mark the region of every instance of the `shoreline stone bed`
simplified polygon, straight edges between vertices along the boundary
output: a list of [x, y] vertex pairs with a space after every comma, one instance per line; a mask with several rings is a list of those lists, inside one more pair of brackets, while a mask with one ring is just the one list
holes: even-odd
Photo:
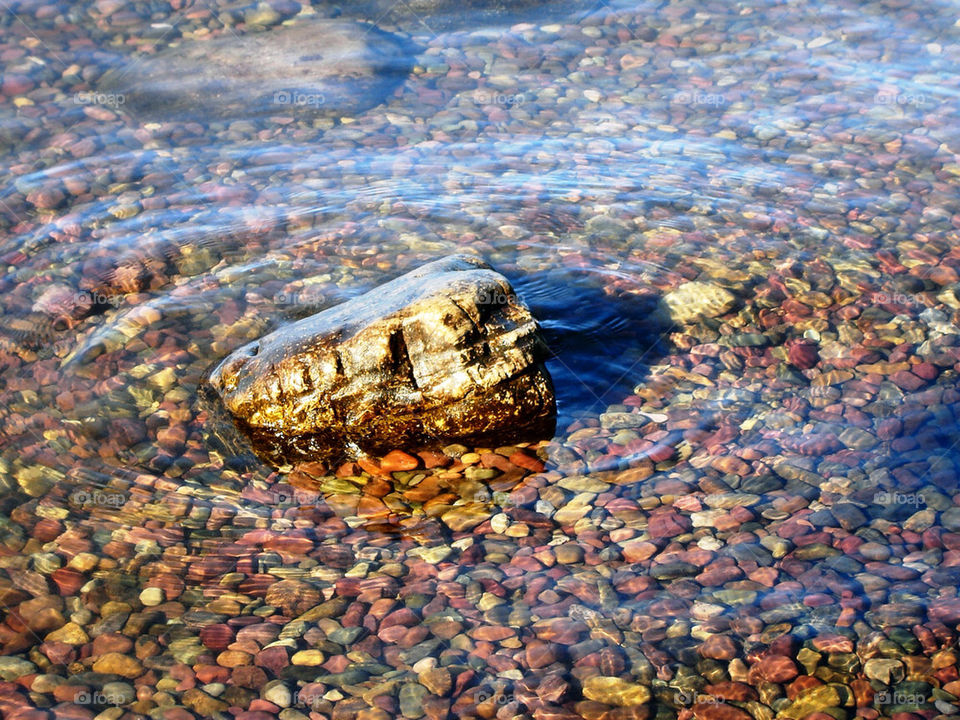
[[[175, 39], [270, 27], [304, 9], [293, 1], [261, 6], [94, 1], [52, 5], [29, 0], [0, 15], [0, 384], [0, 712], [6, 718], [336, 718], [451, 717], [727, 720], [930, 719], [959, 713], [960, 511], [957, 459], [960, 282], [956, 20], [897, 0], [824, 6], [650, 2], [504, 29], [415, 36], [423, 48], [407, 81], [382, 105], [354, 118], [320, 120], [288, 107], [262, 122], [143, 124], [92, 92], [111, 54], [156, 52]], [[549, 288], [559, 268], [592, 276], [612, 306], [682, 293], [691, 281], [712, 289], [707, 317], [680, 302], [656, 338], [641, 327], [624, 376], [592, 407], [571, 408], [556, 438], [538, 445], [434, 450], [270, 469], [219, 448], [194, 390], [211, 364], [281, 323], [334, 305], [432, 258], [475, 251], [513, 279], [535, 278]], [[559, 285], [553, 290], [574, 308], [578, 296]]]

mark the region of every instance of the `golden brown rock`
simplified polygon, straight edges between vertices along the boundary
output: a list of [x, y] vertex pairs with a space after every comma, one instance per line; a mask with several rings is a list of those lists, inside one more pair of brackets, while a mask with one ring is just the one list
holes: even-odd
[[501, 443], [553, 434], [555, 419], [555, 400], [551, 380], [543, 363], [546, 353], [538, 324], [516, 297], [508, 281], [476, 257], [452, 256], [420, 267], [364, 295], [280, 329], [235, 351], [213, 370], [208, 381], [240, 428], [247, 432], [260, 456], [275, 461], [317, 457], [332, 449], [345, 447], [370, 452], [391, 448], [494, 441]]

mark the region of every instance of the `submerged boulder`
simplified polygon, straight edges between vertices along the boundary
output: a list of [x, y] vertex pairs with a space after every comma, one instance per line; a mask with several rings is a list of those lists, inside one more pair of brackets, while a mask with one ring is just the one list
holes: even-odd
[[264, 32], [254, 32], [238, 36], [231, 32], [212, 39], [187, 40], [151, 56], [130, 60], [106, 72], [96, 88], [117, 98], [122, 107], [138, 114], [159, 117], [220, 120], [245, 119], [304, 111], [332, 117], [352, 116], [380, 103], [409, 74], [412, 60], [409, 45], [401, 36], [385, 32], [367, 23], [319, 18], [302, 20]]
[[517, 298], [507, 280], [483, 261], [469, 256], [452, 256], [420, 267], [372, 291], [280, 329], [235, 351], [211, 371], [207, 383], [262, 458], [277, 463], [316, 457], [343, 447], [370, 453], [391, 448], [435, 446], [455, 442], [502, 444], [553, 435], [556, 407], [552, 383], [544, 363], [546, 352], [537, 322]]
[[375, 18], [378, 24], [397, 28], [415, 35], [431, 36], [436, 33], [457, 30], [480, 30], [498, 27], [502, 28], [520, 22], [540, 24], [571, 18], [575, 22], [582, 19], [582, 14], [596, 5], [595, 0], [405, 0], [401, 3], [394, 0], [355, 0], [341, 5], [337, 8], [344, 16], [354, 17]]

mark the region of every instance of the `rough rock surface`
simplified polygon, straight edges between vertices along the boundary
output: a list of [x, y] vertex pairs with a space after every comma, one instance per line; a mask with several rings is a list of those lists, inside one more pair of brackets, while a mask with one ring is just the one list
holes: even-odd
[[233, 352], [209, 374], [209, 384], [262, 457], [275, 461], [315, 457], [339, 446], [367, 451], [459, 441], [511, 441], [553, 434], [556, 410], [552, 383], [543, 362], [546, 352], [537, 322], [516, 297], [508, 281], [481, 260], [466, 256], [452, 256], [420, 267], [368, 293], [280, 329]]
[[399, 36], [378, 29], [366, 23], [314, 18], [266, 31], [240, 35], [228, 33], [211, 40], [189, 40], [148, 57], [130, 60], [105, 73], [97, 89], [123, 97], [123, 107], [139, 114], [164, 117], [186, 116], [207, 119], [233, 119], [285, 114], [304, 110], [327, 116], [350, 116], [381, 103], [386, 94], [410, 73], [410, 53], [406, 42]]

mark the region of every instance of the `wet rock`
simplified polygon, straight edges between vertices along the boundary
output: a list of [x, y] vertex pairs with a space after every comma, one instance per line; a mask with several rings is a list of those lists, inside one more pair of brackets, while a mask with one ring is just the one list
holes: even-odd
[[583, 695], [588, 699], [609, 705], [625, 707], [632, 707], [648, 703], [651, 697], [650, 689], [644, 685], [627, 681], [617, 677], [597, 676], [585, 680], [583, 684]]
[[224, 712], [229, 706], [226, 702], [220, 700], [197, 688], [191, 688], [184, 692], [181, 699], [182, 703], [202, 717], [213, 717], [220, 713]]
[[434, 667], [419, 674], [418, 679], [421, 685], [427, 688], [432, 695], [443, 696], [449, 692], [452, 686], [452, 680], [450, 671], [445, 668]]
[[428, 689], [417, 683], [407, 683], [400, 688], [399, 697], [400, 710], [403, 717], [414, 720], [423, 716], [425, 713], [423, 702], [428, 693]]
[[32, 662], [13, 656], [0, 656], [0, 679], [7, 681], [13, 681], [19, 678], [37, 671], [36, 667]]
[[275, 459], [312, 456], [350, 443], [367, 450], [459, 440], [474, 443], [494, 438], [500, 442], [553, 433], [555, 406], [552, 384], [543, 362], [545, 351], [537, 323], [516, 298], [507, 280], [477, 258], [454, 256], [425, 265], [369, 293], [281, 329], [234, 352], [212, 372], [209, 383], [264, 457]]
[[723, 287], [711, 282], [691, 281], [682, 284], [662, 297], [658, 313], [663, 321], [668, 320], [679, 325], [691, 323], [702, 317], [714, 318], [729, 312], [737, 302], [735, 296]]
[[813, 713], [822, 712], [830, 708], [838, 707], [841, 703], [840, 693], [831, 685], [820, 685], [802, 691], [795, 698], [792, 704], [781, 711], [780, 715], [793, 720], [800, 720], [809, 716]]
[[697, 703], [692, 707], [693, 715], [696, 720], [752, 720], [752, 716], [748, 713], [732, 705], [720, 702], [713, 701], [711, 702]]
[[211, 119], [253, 118], [302, 111], [333, 117], [352, 116], [378, 104], [409, 72], [408, 53], [404, 39], [364, 23], [323, 19], [298, 22], [266, 32], [238, 36], [232, 31], [211, 40], [187, 41], [148, 57], [128, 61], [105, 73], [98, 90], [124, 99], [122, 107], [149, 118], [177, 117]]
[[717, 634], [711, 636], [700, 646], [699, 651], [703, 657], [719, 660], [730, 660], [737, 656], [737, 647], [733, 639], [726, 635]]
[[[378, 18], [378, 22], [412, 33], [428, 33], [432, 36], [436, 33], [450, 30], [494, 26], [504, 26], [519, 22], [530, 22], [541, 23], [551, 19], [560, 19], [573, 12], [583, 12], [591, 6], [587, 0], [570, 0], [563, 2], [556, 0], [449, 0], [412, 0], [408, 2], [398, 3], [387, 0], [360, 0], [360, 2], [343, 4], [339, 7], [350, 17]], [[614, 222], [603, 223], [606, 233], [615, 232], [606, 225]]]
[[143, 667], [136, 659], [117, 652], [111, 652], [103, 655], [94, 662], [93, 667], [95, 672], [111, 675], [118, 675], [130, 679], [136, 678], [143, 673]]
[[797, 677], [799, 673], [795, 663], [788, 657], [780, 655], [771, 655], [760, 660], [756, 667], [757, 672], [766, 680], [773, 683], [780, 683], [787, 682]]
[[281, 608], [285, 613], [294, 616], [300, 615], [320, 603], [320, 594], [318, 589], [309, 583], [300, 580], [291, 579], [280, 581], [270, 586], [267, 590], [265, 601], [270, 605]]
[[819, 353], [815, 342], [808, 340], [799, 340], [788, 345], [788, 361], [794, 366], [800, 369], [809, 369], [815, 366], [820, 360]]

